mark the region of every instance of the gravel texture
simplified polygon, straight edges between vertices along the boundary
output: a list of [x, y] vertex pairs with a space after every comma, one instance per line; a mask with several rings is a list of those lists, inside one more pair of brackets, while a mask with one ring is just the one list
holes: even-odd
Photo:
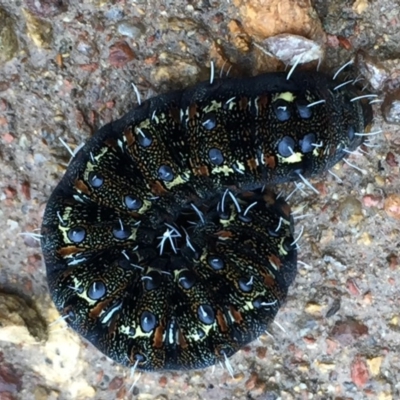
[[[141, 399], [175, 400], [180, 399], [257, 399], [261, 400], [294, 399], [371, 399], [388, 400], [400, 398], [400, 228], [399, 127], [384, 122], [379, 104], [375, 104], [374, 130], [384, 130], [361, 155], [350, 155], [349, 160], [357, 169], [342, 163], [332, 170], [342, 182], [327, 174], [312, 182], [321, 193], [295, 191], [289, 202], [302, 217], [297, 220], [297, 231], [305, 227], [300, 243], [298, 277], [271, 330], [272, 337], [266, 335], [234, 356], [231, 361], [235, 374], [233, 379], [223, 367], [199, 371], [142, 375], [130, 394], [129, 389], [136, 376], [108, 359], [66, 327], [62, 321], [52, 324], [59, 317], [49, 297], [40, 246], [32, 237], [20, 234], [38, 230], [47, 199], [66, 168], [70, 155], [59, 139], [74, 149], [104, 124], [122, 115], [137, 102], [131, 82], [138, 87], [143, 98], [207, 79], [212, 59], [218, 72], [223, 68], [238, 76], [282, 68], [282, 64], [266, 55], [262, 49], [267, 38], [276, 34], [291, 33], [312, 39], [325, 54], [322, 68], [338, 68], [360, 50], [364, 56], [360, 68], [374, 75], [372, 85], [382, 99], [387, 98], [384, 111], [387, 120], [399, 122], [399, 116], [390, 117], [399, 105], [400, 4], [394, 0], [351, 0], [324, 1], [291, 0], [175, 1], [34, 0], [0, 1], [0, 219], [2, 226], [0, 234], [0, 399]], [[288, 195], [295, 186], [288, 185], [282, 188]]]

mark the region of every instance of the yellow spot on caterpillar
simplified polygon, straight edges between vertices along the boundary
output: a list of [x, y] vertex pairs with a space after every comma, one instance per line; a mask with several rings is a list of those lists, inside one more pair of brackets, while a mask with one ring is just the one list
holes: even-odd
[[281, 99], [288, 102], [293, 102], [296, 98], [296, 96], [291, 92], [283, 92], [275, 95], [272, 100], [274, 102], [278, 100], [279, 99]]
[[318, 157], [319, 155], [319, 148], [317, 147], [315, 147], [312, 153], [314, 155], [312, 156]]
[[241, 171], [245, 171], [246, 170], [244, 164], [239, 161], [236, 161], [237, 168]]
[[189, 172], [187, 171], [182, 175], [178, 175], [173, 181], [169, 182], [163, 181], [164, 185], [169, 189], [173, 188], [175, 186], [183, 184], [187, 182], [188, 180]]
[[290, 164], [291, 164], [303, 161], [302, 160], [303, 155], [301, 152], [297, 152], [292, 154], [288, 157], [283, 157], [278, 154], [277, 155], [278, 158], [281, 163]]
[[223, 176], [228, 176], [235, 173], [234, 169], [227, 166], [217, 166], [213, 168], [212, 169], [212, 174], [217, 174], [221, 173], [225, 175]]
[[203, 110], [204, 113], [207, 113], [211, 111], [217, 111], [221, 109], [222, 108], [222, 104], [221, 102], [217, 102], [213, 100], [210, 105], [206, 106]]
[[133, 328], [133, 332], [135, 332], [135, 326], [131, 326], [121, 325], [119, 328], [119, 330], [121, 333], [134, 338], [135, 336], [136, 335], [132, 335], [132, 329], [130, 328]]

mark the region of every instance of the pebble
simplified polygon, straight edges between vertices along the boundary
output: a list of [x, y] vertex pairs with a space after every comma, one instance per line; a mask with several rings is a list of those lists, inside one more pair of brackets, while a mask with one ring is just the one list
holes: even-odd
[[27, 33], [28, 36], [32, 41], [38, 48], [50, 48], [52, 43], [53, 37], [53, 33], [51, 24], [47, 21], [38, 18], [34, 15], [29, 12], [28, 10], [24, 9], [23, 12], [25, 18]]
[[362, 202], [363, 206], [367, 208], [374, 207], [381, 209], [383, 208], [384, 201], [383, 200], [383, 196], [379, 195], [365, 195], [364, 197], [363, 195]]
[[330, 337], [334, 338], [336, 340], [343, 346], [347, 346], [352, 344], [357, 341], [361, 337], [367, 335], [369, 331], [367, 326], [360, 322], [356, 320], [351, 318], [347, 318], [346, 320], [337, 321], [334, 326], [330, 333]]
[[109, 61], [111, 65], [117, 68], [120, 68], [124, 66], [135, 58], [135, 54], [128, 44], [124, 41], [120, 41], [115, 43], [109, 47]]
[[121, 377], [117, 377], [119, 376], [115, 377], [109, 382], [108, 387], [109, 390], [116, 390], [120, 388], [123, 384], [124, 383], [124, 379]]
[[23, 0], [28, 9], [34, 14], [39, 17], [52, 17], [60, 14], [68, 10], [68, 0]]
[[313, 315], [321, 315], [321, 305], [318, 304], [314, 302], [309, 302], [305, 307], [305, 311]]
[[351, 223], [357, 223], [362, 216], [362, 205], [360, 201], [356, 198], [352, 196], [347, 196], [344, 200], [340, 202], [338, 209], [340, 216], [341, 220]]
[[271, 37], [286, 32], [290, 32], [302, 36], [324, 42], [325, 34], [320, 21], [317, 16], [311, 4], [311, 0], [305, 0], [300, 2], [296, 0], [234, 0], [235, 7], [238, 7], [242, 22], [246, 32], [250, 35], [262, 38]]
[[354, 278], [349, 278], [346, 282], [346, 287], [350, 293], [354, 296], [359, 296], [361, 293], [359, 288]]
[[325, 317], [328, 318], [332, 317], [334, 315], [339, 311], [341, 306], [341, 302], [340, 299], [335, 299], [326, 313]]
[[317, 60], [323, 59], [324, 55], [324, 51], [321, 45], [316, 42], [301, 36], [289, 34], [281, 34], [269, 38], [263, 41], [267, 48], [269, 53], [270, 53], [281, 61], [286, 65], [293, 65], [298, 61], [301, 63], [306, 63]]
[[7, 397], [3, 397], [3, 393], [5, 396], [8, 392], [9, 395], [17, 394], [21, 390], [22, 386], [22, 374], [16, 370], [14, 366], [8, 363], [2, 363], [0, 366], [0, 400], [7, 399]]
[[362, 76], [365, 78], [375, 91], [378, 91], [383, 89], [385, 83], [388, 79], [390, 75], [390, 69], [384, 65], [374, 58], [363, 52], [359, 52], [356, 58], [356, 62], [357, 68]]
[[7, 219], [7, 222], [8, 230], [15, 230], [19, 228], [19, 225], [17, 221], [11, 219]]
[[265, 359], [267, 354], [267, 348], [265, 347], [257, 347], [256, 350], [256, 354], [259, 359]]
[[398, 167], [399, 163], [397, 160], [398, 157], [392, 152], [390, 150], [386, 155], [385, 161], [389, 166], [395, 168], [393, 167]]
[[28, 181], [23, 181], [21, 185], [21, 192], [25, 199], [29, 201], [31, 199], [30, 184]]
[[383, 359], [382, 355], [377, 357], [369, 358], [368, 357], [367, 362], [369, 370], [373, 376], [375, 376], [379, 375], [381, 371], [381, 367]]
[[15, 139], [13, 135], [9, 132], [7, 132], [2, 135], [2, 137], [3, 141], [7, 144], [11, 144], [14, 140]]
[[353, 361], [351, 365], [351, 378], [354, 384], [359, 388], [361, 388], [365, 386], [369, 379], [369, 374], [367, 365], [365, 361], [359, 357], [357, 355]]
[[124, 17], [124, 13], [122, 9], [114, 7], [112, 7], [104, 13], [105, 18], [112, 21], [117, 21]]
[[397, 90], [388, 94], [385, 99], [382, 105], [382, 109], [383, 115], [385, 119], [388, 123], [400, 125], [400, 89]]
[[356, 0], [353, 5], [352, 7], [354, 12], [355, 12], [358, 14], [362, 14], [368, 7], [368, 1], [366, 0]]
[[[191, 62], [187, 62], [183, 60], [174, 60], [173, 62], [170, 55], [161, 54], [159, 58], [166, 57], [167, 65], [159, 66], [152, 69], [151, 74], [152, 81], [157, 85], [161, 85], [167, 82], [180, 82], [184, 79], [187, 85], [197, 82], [199, 78], [200, 73], [200, 69], [195, 63]], [[173, 65], [173, 68], [170, 67]]]
[[230, 35], [230, 39], [232, 43], [240, 52], [245, 53], [249, 52], [251, 48], [251, 42], [252, 42], [250, 37], [243, 28], [242, 24], [236, 20], [231, 20], [227, 25]]
[[139, 23], [133, 24], [127, 21], [123, 21], [118, 24], [117, 29], [120, 34], [136, 40], [138, 39], [145, 34], [146, 30], [145, 26], [143, 24]]
[[15, 32], [15, 26], [12, 19], [9, 15], [4, 9], [0, 8], [0, 19], [1, 23], [0, 28], [0, 50], [1, 48], [0, 57], [0, 65], [10, 60], [16, 56], [19, 48], [17, 36]]
[[369, 246], [373, 243], [373, 239], [371, 235], [367, 232], [363, 232], [359, 237], [357, 240], [357, 244], [365, 246]]
[[159, 385], [164, 388], [165, 387], [167, 386], [168, 382], [168, 378], [164, 375], [160, 377], [159, 381]]
[[34, 344], [47, 339], [47, 327], [42, 317], [38, 314], [36, 310], [29, 305], [24, 299], [15, 295], [0, 293], [0, 314], [1, 318], [0, 333], [0, 341], [16, 343]]
[[384, 209], [388, 216], [389, 216], [395, 219], [400, 220], [400, 194], [393, 193], [393, 194], [388, 195], [384, 203]]

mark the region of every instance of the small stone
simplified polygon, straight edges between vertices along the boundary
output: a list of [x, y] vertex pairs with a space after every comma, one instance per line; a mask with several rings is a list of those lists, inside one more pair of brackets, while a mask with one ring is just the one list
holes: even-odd
[[335, 299], [330, 307], [326, 313], [325, 317], [328, 318], [332, 317], [334, 315], [339, 311], [341, 306], [341, 302], [340, 299]]
[[168, 378], [164, 375], [160, 377], [159, 381], [159, 385], [163, 388], [167, 386], [168, 382]]
[[390, 254], [387, 258], [388, 263], [391, 270], [396, 270], [399, 266], [399, 257], [395, 254]]
[[236, 20], [231, 20], [227, 26], [231, 37], [231, 41], [236, 48], [243, 53], [249, 52], [251, 45], [251, 39], [244, 29], [240, 22]]
[[9, 230], [14, 230], [18, 229], [19, 225], [17, 221], [11, 219], [7, 219], [7, 225], [9, 228]]
[[323, 29], [320, 21], [311, 4], [310, 0], [305, 0], [300, 2], [296, 0], [234, 0], [234, 4], [238, 8], [244, 28], [249, 35], [264, 38], [271, 37], [281, 33], [288, 32], [324, 42], [325, 33]]
[[39, 385], [37, 386], [36, 386], [33, 393], [34, 397], [34, 400], [45, 400], [49, 399], [49, 391], [46, 387]]
[[118, 24], [117, 29], [118, 31], [121, 35], [129, 37], [129, 38], [137, 40], [138, 39], [145, 34], [146, 30], [145, 26], [141, 23], [138, 23], [134, 24], [128, 21], [122, 21]]
[[310, 302], [306, 304], [305, 310], [306, 312], [314, 315], [316, 314], [320, 315], [322, 306], [314, 302]]
[[[124, 11], [120, 8], [115, 7], [111, 7], [108, 11], [107, 9], [104, 14], [105, 18], [106, 18], [112, 21], [117, 21], [124, 17]], [[108, 2], [106, 1], [104, 1], [104, 5]], [[102, 1], [103, 3], [103, 0], [101, 0]]]
[[387, 164], [391, 167], [397, 167], [399, 164], [398, 160], [397, 162], [397, 157], [392, 153], [394, 152], [389, 151], [386, 156], [385, 160]]
[[342, 262], [333, 255], [330, 255], [328, 254], [323, 256], [323, 261], [331, 264], [340, 271], [344, 271], [347, 267], [347, 265]]
[[370, 371], [373, 376], [376, 376], [380, 374], [381, 366], [383, 358], [382, 356], [378, 356], [373, 358], [367, 359], [367, 363]]
[[338, 35], [337, 38], [339, 45], [345, 49], [348, 50], [352, 49], [352, 44], [348, 38]]
[[265, 359], [267, 354], [267, 348], [265, 347], [257, 347], [256, 350], [257, 357], [260, 359]]
[[359, 200], [352, 196], [347, 196], [340, 204], [338, 210], [339, 211], [341, 220], [353, 224], [359, 222], [359, 219], [362, 218], [362, 206]]
[[391, 69], [390, 67], [384, 65], [376, 59], [367, 54], [363, 52], [359, 52], [356, 57], [356, 64], [360, 74], [366, 79], [375, 91], [380, 91], [384, 87], [385, 83], [390, 77]]
[[390, 93], [386, 96], [382, 105], [382, 112], [385, 119], [388, 123], [393, 124], [400, 124], [400, 89]]
[[357, 244], [359, 244], [365, 246], [369, 246], [373, 243], [372, 236], [367, 232], [365, 232], [361, 234], [361, 235], [357, 240]]
[[52, 43], [53, 33], [51, 24], [47, 21], [38, 18], [25, 9], [23, 9], [23, 13], [25, 17], [26, 21], [27, 35], [38, 48], [50, 48]]
[[365, 293], [363, 297], [363, 301], [365, 305], [371, 305], [373, 300], [372, 293], [369, 291]]
[[256, 372], [252, 372], [248, 380], [245, 382], [245, 386], [247, 390], [252, 390], [255, 388], [257, 380], [258, 380], [258, 375]]
[[20, 390], [22, 386], [22, 382], [21, 380], [22, 374], [17, 371], [12, 365], [8, 363], [3, 363], [5, 364], [0, 364], [0, 398], [3, 399], [2, 392], [8, 392], [11, 394], [17, 394], [19, 390]]
[[0, 293], [0, 318], [1, 322], [0, 329], [0, 341], [16, 343], [20, 343], [33, 344], [41, 341], [47, 339], [47, 333], [46, 324], [36, 310], [29, 305], [21, 298], [15, 295]]
[[381, 195], [365, 195], [362, 200], [362, 204], [367, 208], [374, 207], [381, 209], [383, 208], [383, 203], [384, 205], [383, 198]]
[[[160, 55], [160, 59], [164, 57], [168, 65], [164, 65], [152, 68], [151, 75], [152, 80], [155, 84], [160, 85], [167, 82], [177, 82], [181, 81], [184, 77], [186, 85], [193, 84], [199, 80], [200, 68], [193, 62], [187, 62], [183, 60], [179, 59], [175, 59], [174, 57], [164, 53]], [[173, 68], [170, 67], [173, 65]]]
[[125, 41], [120, 41], [110, 46], [109, 51], [109, 61], [111, 65], [115, 67], [120, 68], [124, 66], [135, 58], [135, 54], [133, 51]]
[[349, 317], [348, 319], [336, 322], [330, 334], [330, 336], [337, 340], [342, 346], [347, 346], [353, 343], [362, 336], [367, 335], [369, 331], [367, 326]]
[[110, 382], [108, 386], [108, 389], [111, 390], [115, 390], [119, 389], [122, 385], [124, 381], [124, 379], [120, 377], [114, 377]]
[[64, 0], [25, 0], [25, 3], [30, 11], [34, 14], [39, 17], [52, 17], [57, 15], [68, 10], [68, 1]]
[[10, 144], [14, 141], [14, 137], [11, 133], [7, 132], [2, 135], [2, 137], [3, 139], [6, 144]]
[[21, 185], [21, 191], [26, 200], [30, 200], [31, 198], [30, 187], [30, 183], [26, 181], [24, 181]]
[[190, 18], [170, 17], [165, 22], [160, 24], [159, 29], [170, 29], [177, 32], [185, 32], [187, 35], [201, 30], [201, 26], [199, 24], [195, 19]]
[[356, 0], [352, 6], [353, 10], [354, 11], [358, 14], [360, 14], [364, 12], [368, 7], [368, 1], [366, 0]]
[[321, 362], [317, 361], [316, 360], [315, 365], [320, 371], [324, 373], [328, 373], [336, 368], [336, 365], [333, 363], [325, 362]]
[[234, 383], [233, 382], [237, 383], [243, 380], [245, 376], [243, 372], [238, 372], [240, 373], [235, 373], [234, 376], [229, 378], [229, 382], [230, 382]]
[[304, 335], [303, 340], [306, 344], [308, 348], [315, 348], [317, 343], [316, 339], [313, 337], [309, 336], [305, 336]]
[[387, 392], [381, 392], [377, 394], [377, 399], [380, 400], [393, 400], [393, 397], [391, 393]]
[[384, 205], [384, 209], [388, 216], [389, 216], [398, 220], [400, 220], [400, 194], [393, 193], [393, 194], [388, 195], [385, 201]]
[[349, 291], [352, 295], [357, 296], [361, 294], [360, 290], [357, 285], [355, 280], [353, 278], [349, 278], [346, 282], [346, 286]]
[[353, 362], [351, 366], [351, 378], [354, 384], [359, 388], [361, 388], [365, 386], [369, 379], [369, 374], [367, 366], [365, 362], [365, 361], [358, 357], [356, 357]]
[[[0, 81], [0, 92], [3, 92], [9, 89], [11, 85], [10, 82], [6, 81]], [[2, 34], [0, 31], [0, 39]], [[1, 38], [0, 40], [0, 48], [1, 46]], [[1, 9], [0, 12], [1, 14]], [[1, 63], [1, 58], [0, 61]], [[1, 111], [1, 107], [0, 109]]]
[[286, 34], [281, 34], [269, 38], [263, 41], [269, 53], [280, 60], [286, 65], [293, 65], [298, 62], [300, 62], [300, 64], [323, 59], [324, 55], [324, 51], [320, 44], [304, 37], [296, 35]]
[[380, 187], [384, 187], [386, 182], [384, 177], [380, 175], [376, 175], [375, 177], [375, 181], [376, 185], [378, 185]]
[[337, 349], [338, 347], [338, 343], [334, 340], [327, 338], [326, 341], [327, 354], [330, 355], [334, 353]]
[[4, 190], [4, 194], [7, 199], [13, 199], [15, 198], [17, 194], [17, 190], [11, 187], [6, 187]]
[[4, 10], [0, 7], [0, 22], [1, 20], [0, 29], [0, 65], [10, 60], [16, 56], [18, 52], [18, 41], [17, 36], [15, 32], [15, 26], [13, 21], [9, 14]]

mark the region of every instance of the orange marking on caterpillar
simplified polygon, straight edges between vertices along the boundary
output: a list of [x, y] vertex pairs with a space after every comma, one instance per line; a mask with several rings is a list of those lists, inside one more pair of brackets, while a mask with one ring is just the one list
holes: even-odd
[[74, 183], [74, 186], [78, 191], [87, 195], [90, 195], [90, 191], [88, 186], [86, 185], [84, 181], [80, 180], [76, 180]]
[[241, 312], [236, 309], [233, 305], [231, 305], [229, 306], [230, 312], [231, 314], [236, 323], [240, 324], [241, 323], [243, 322], [243, 318]]
[[227, 332], [228, 330], [228, 328], [224, 314], [219, 310], [218, 310], [216, 314], [217, 325], [219, 326], [221, 332]]
[[124, 131], [124, 135], [125, 137], [127, 146], [129, 147], [133, 145], [134, 142], [135, 144], [135, 138], [132, 131], [132, 127], [131, 126], [127, 126]]

